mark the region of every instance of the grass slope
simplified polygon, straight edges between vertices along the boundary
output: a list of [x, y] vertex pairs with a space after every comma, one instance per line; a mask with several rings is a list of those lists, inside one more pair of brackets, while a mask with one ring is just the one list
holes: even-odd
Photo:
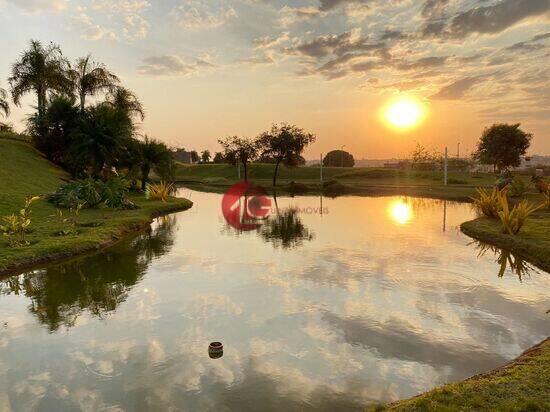
[[[166, 203], [158, 201], [146, 201], [143, 196], [136, 195], [131, 197], [141, 208], [137, 210], [88, 209], [82, 210], [79, 219], [78, 235], [60, 236], [55, 235], [63, 226], [55, 216], [55, 207], [43, 199], [33, 203], [31, 216], [32, 222], [28, 239], [32, 244], [26, 247], [10, 248], [4, 238], [0, 237], [0, 274], [39, 263], [70, 256], [111, 244], [125, 233], [136, 230], [149, 223], [153, 216], [172, 211], [181, 210], [191, 207], [192, 203], [185, 199], [172, 199]], [[43, 195], [52, 191], [69, 178], [67, 174], [42, 157], [38, 152], [25, 142], [0, 137], [0, 217], [16, 213], [22, 208], [26, 196], [33, 195]]]
[[[487, 174], [449, 173], [449, 186], [443, 186], [443, 172], [394, 170], [390, 169], [358, 168], [349, 169], [331, 167], [323, 169], [324, 182], [337, 181], [339, 190], [343, 194], [398, 194], [437, 197], [458, 200], [467, 200], [475, 194], [475, 188], [481, 186], [491, 186], [495, 181], [494, 175]], [[221, 191], [237, 181], [237, 170], [235, 166], [223, 164], [187, 165], [179, 164], [177, 169], [176, 180], [182, 183], [196, 187], [201, 185], [212, 190]], [[313, 192], [322, 191], [319, 180], [320, 172], [319, 167], [303, 167], [291, 168], [284, 166], [280, 167], [278, 178], [278, 191], [291, 191], [289, 185], [291, 181], [305, 185], [307, 190]], [[271, 188], [274, 165], [268, 164], [251, 164], [249, 172], [249, 179], [269, 189]]]
[[370, 411], [517, 411], [550, 411], [550, 338], [543, 342], [530, 349], [514, 361], [496, 370], [456, 383], [449, 384], [413, 398], [384, 406], [371, 407]]

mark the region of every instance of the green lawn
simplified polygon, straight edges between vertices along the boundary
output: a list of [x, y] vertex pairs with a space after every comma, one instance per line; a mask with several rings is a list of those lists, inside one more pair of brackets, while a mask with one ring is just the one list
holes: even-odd
[[[135, 195], [131, 197], [141, 208], [137, 210], [87, 209], [82, 210], [78, 219], [78, 235], [61, 236], [55, 235], [64, 226], [55, 216], [55, 207], [43, 199], [35, 202], [32, 207], [32, 222], [30, 227], [31, 233], [27, 236], [32, 245], [24, 247], [10, 248], [4, 238], [0, 236], [0, 274], [21, 266], [60, 258], [95, 249], [113, 242], [126, 232], [134, 230], [148, 223], [152, 216], [166, 212], [187, 209], [193, 204], [185, 199], [172, 199], [166, 203], [158, 201], [148, 201], [141, 195]], [[26, 195], [43, 195], [54, 190], [65, 181], [69, 179], [68, 175], [45, 159], [34, 149], [25, 142], [0, 137], [0, 217], [16, 213], [21, 209]]]
[[[492, 186], [495, 181], [495, 176], [491, 174], [477, 174], [458, 172], [449, 172], [449, 186], [443, 185], [443, 173], [434, 171], [420, 171], [371, 168], [342, 168], [332, 167], [323, 169], [324, 182], [337, 182], [339, 191], [343, 194], [398, 194], [437, 197], [458, 200], [467, 200], [475, 194], [475, 188], [481, 186]], [[205, 189], [221, 191], [237, 181], [237, 170], [235, 166], [223, 164], [187, 165], [178, 164], [176, 180], [181, 183], [195, 187], [201, 186]], [[289, 168], [281, 165], [278, 177], [278, 191], [290, 191], [289, 183], [293, 181], [302, 185], [309, 191], [318, 193], [321, 189], [320, 178], [320, 171], [318, 167], [305, 167]], [[251, 164], [249, 172], [249, 179], [271, 190], [274, 165], [268, 164]]]
[[441, 411], [445, 412], [460, 411], [550, 411], [550, 339], [546, 339], [543, 343], [532, 348], [510, 364], [496, 370], [461, 382], [449, 384], [413, 398], [384, 406], [375, 406], [368, 409], [372, 411]]

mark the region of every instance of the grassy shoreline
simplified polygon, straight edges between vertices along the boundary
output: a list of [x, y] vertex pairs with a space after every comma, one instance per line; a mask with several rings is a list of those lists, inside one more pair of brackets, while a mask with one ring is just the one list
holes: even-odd
[[[0, 277], [7, 276], [45, 264], [59, 262], [69, 258], [100, 250], [111, 246], [122, 240], [127, 236], [141, 231], [151, 224], [153, 219], [167, 214], [187, 210], [194, 204], [187, 199], [173, 198], [164, 203], [160, 202], [144, 202], [133, 199], [141, 208], [134, 211], [121, 211], [106, 213], [102, 218], [105, 223], [108, 221], [108, 225], [101, 223], [98, 227], [86, 227], [87, 223], [82, 223], [79, 227], [80, 233], [76, 235], [57, 237], [56, 241], [37, 249], [32, 244], [12, 254], [8, 258], [0, 250]], [[87, 219], [92, 216], [85, 211], [80, 214]], [[117, 212], [123, 215], [112, 216]], [[105, 211], [93, 211], [99, 213]]]
[[412, 398], [392, 403], [384, 406], [380, 405], [371, 406], [366, 410], [375, 411], [492, 411], [496, 410], [509, 411], [544, 411], [550, 409], [550, 337], [530, 348], [517, 358], [506, 364], [496, 369], [467, 379], [459, 382], [447, 384]]
[[485, 243], [492, 245], [510, 252], [524, 259], [534, 265], [547, 272], [550, 272], [550, 210], [546, 210], [537, 212], [531, 216], [519, 234], [514, 236], [503, 233], [500, 223], [496, 220], [483, 217], [462, 223], [460, 226], [461, 231], [468, 236]]
[[[77, 219], [76, 229], [78, 233], [65, 236], [56, 235], [65, 226], [55, 215], [56, 208], [45, 200], [41, 199], [32, 204], [30, 232], [26, 237], [31, 244], [23, 247], [9, 248], [7, 240], [0, 236], [0, 277], [5, 275], [42, 264], [63, 259], [109, 246], [121, 239], [125, 235], [144, 228], [155, 217], [167, 213], [189, 209], [193, 203], [186, 199], [171, 198], [168, 202], [146, 200], [143, 195], [131, 195], [131, 199], [141, 208], [134, 210], [118, 210], [105, 208], [91, 209], [82, 209]], [[41, 196], [53, 191], [64, 182], [69, 180], [69, 175], [45, 159], [33, 148], [23, 140], [1, 138], [0, 144], [0, 216], [5, 216], [20, 212], [26, 196]]]

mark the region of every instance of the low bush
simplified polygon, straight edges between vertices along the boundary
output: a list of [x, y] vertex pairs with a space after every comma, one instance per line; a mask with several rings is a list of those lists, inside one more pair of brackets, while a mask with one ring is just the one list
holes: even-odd
[[508, 200], [506, 195], [500, 195], [499, 199], [501, 211], [497, 212], [503, 226], [503, 232], [512, 235], [518, 234], [529, 216], [542, 207], [540, 206], [535, 206], [524, 200], [512, 208], [509, 207]]
[[1, 220], [5, 223], [0, 226], [0, 230], [6, 238], [10, 247], [17, 247], [30, 245], [26, 238], [26, 234], [31, 223], [31, 207], [32, 203], [40, 198], [38, 195], [34, 197], [29, 197], [25, 200], [25, 204], [18, 214], [13, 214], [9, 216], [4, 216]]
[[218, 184], [222, 185], [227, 184], [230, 182], [224, 177], [207, 177], [203, 179], [203, 183], [208, 184]]
[[120, 178], [113, 178], [106, 182], [89, 178], [84, 180], [68, 183], [60, 187], [54, 192], [47, 195], [47, 200], [58, 207], [68, 209], [74, 209], [78, 207], [89, 208], [94, 208], [98, 207], [102, 204], [110, 208], [131, 209], [137, 208], [137, 206], [127, 198], [128, 189], [125, 181]]
[[287, 185], [283, 187], [283, 188], [287, 190], [291, 193], [305, 193], [309, 191], [310, 189], [306, 184], [298, 182], [292, 181]]
[[78, 219], [79, 214], [83, 204], [79, 204], [76, 208], [72, 208], [69, 210], [69, 214], [64, 214], [62, 210], [56, 208], [56, 212], [55, 216], [58, 220], [62, 227], [63, 228], [54, 234], [61, 236], [75, 235], [79, 233], [77, 229]]
[[509, 192], [510, 196], [515, 197], [521, 197], [526, 193], [528, 189], [528, 185], [521, 178], [515, 177], [512, 181], [508, 187], [509, 187]]
[[459, 185], [460, 184], [468, 184], [468, 182], [467, 181], [455, 178], [448, 178], [447, 182], [449, 183], [447, 184], [455, 184]]
[[146, 188], [146, 198], [150, 200], [160, 200], [166, 202], [169, 196], [175, 192], [176, 188], [172, 183], [162, 181], [155, 184], [148, 184]]
[[479, 196], [476, 198], [472, 198], [475, 209], [481, 214], [487, 217], [492, 218], [500, 218], [498, 213], [501, 209], [501, 203], [500, 199], [502, 196], [506, 196], [504, 190], [499, 190], [495, 187], [490, 192], [483, 188], [477, 188], [476, 190]]

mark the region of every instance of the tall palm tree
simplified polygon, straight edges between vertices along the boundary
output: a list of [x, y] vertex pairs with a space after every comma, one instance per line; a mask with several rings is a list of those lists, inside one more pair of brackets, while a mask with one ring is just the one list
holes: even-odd
[[117, 87], [109, 93], [106, 104], [112, 107], [118, 111], [127, 115], [131, 118], [137, 115], [143, 121], [145, 117], [145, 112], [142, 104], [135, 94], [128, 89], [123, 87]]
[[145, 190], [149, 177], [150, 171], [153, 169], [162, 179], [167, 180], [173, 171], [173, 161], [171, 152], [165, 144], [157, 140], [145, 136], [144, 141], [138, 143], [137, 152], [137, 162], [141, 172], [142, 190]]
[[30, 43], [30, 48], [22, 54], [20, 58], [12, 67], [12, 74], [9, 80], [11, 88], [12, 99], [16, 105], [19, 105], [22, 96], [32, 91], [37, 94], [38, 111], [39, 117], [44, 114], [46, 106], [48, 91], [53, 90], [62, 93], [68, 93], [70, 90], [70, 81], [66, 75], [67, 62], [58, 46], [52, 43], [45, 47], [38, 41], [32, 40]]
[[85, 101], [87, 96], [94, 96], [96, 93], [108, 90], [114, 90], [115, 85], [119, 83], [119, 78], [105, 67], [105, 65], [91, 61], [91, 56], [89, 55], [77, 60], [74, 68], [69, 69], [68, 75], [72, 82], [75, 92], [80, 100], [80, 109], [83, 113], [85, 106]]
[[7, 99], [7, 94], [5, 90], [1, 88], [0, 89], [0, 112], [4, 112], [5, 117], [9, 116], [9, 110], [10, 112], [9, 105]]

